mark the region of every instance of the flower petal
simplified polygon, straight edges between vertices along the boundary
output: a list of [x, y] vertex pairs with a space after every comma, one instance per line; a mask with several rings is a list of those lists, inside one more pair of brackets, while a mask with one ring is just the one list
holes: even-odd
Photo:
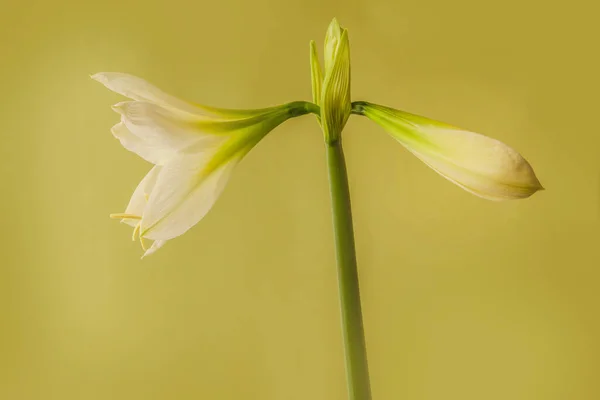
[[159, 165], [163, 163], [170, 158], [171, 158], [174, 153], [172, 149], [160, 147], [152, 144], [151, 142], [145, 141], [131, 132], [122, 121], [120, 122], [111, 129], [112, 134], [120, 141], [124, 148], [135, 153], [147, 161], [154, 164]]
[[[314, 104], [319, 105], [321, 96], [321, 89], [323, 82], [323, 77], [315, 42], [311, 40], [310, 47], [310, 56], [311, 72], [312, 94]], [[319, 118], [320, 121], [320, 115]]]
[[156, 104], [166, 108], [181, 110], [193, 114], [204, 115], [204, 110], [195, 106], [174, 96], [168, 94], [146, 81], [138, 77], [124, 73], [114, 72], [102, 72], [91, 76], [91, 78], [101, 83], [111, 90], [133, 100], [147, 102]]
[[[161, 166], [154, 166], [145, 176], [138, 185], [134, 191], [124, 214], [142, 216], [147, 203], [147, 199], [155, 186], [157, 178], [161, 170]], [[134, 227], [138, 224], [139, 220], [125, 219], [121, 221], [133, 227]]]
[[[191, 118], [184, 117], [152, 103], [133, 101], [117, 103], [112, 109], [121, 114], [121, 121], [129, 131], [140, 139], [143, 143], [131, 148], [121, 141], [126, 148], [135, 152], [142, 157], [156, 164], [163, 164], [177, 152], [199, 142], [203, 142], [207, 146], [220, 143], [227, 138], [223, 135], [212, 135], [201, 131], [198, 127], [198, 121]], [[128, 142], [134, 142], [130, 137]]]
[[336, 55], [342, 34], [342, 29], [339, 24], [336, 18], [333, 18], [327, 30], [324, 45], [324, 60], [325, 74], [329, 73], [334, 63], [334, 59]]
[[142, 259], [154, 253], [166, 244], [167, 240], [156, 240], [152, 243], [151, 247], [146, 250], [142, 256]]
[[[320, 105], [321, 109], [321, 120], [324, 134], [327, 142], [331, 142], [338, 139], [351, 113], [350, 82], [350, 60], [348, 30], [342, 29], [340, 38], [336, 40], [337, 44], [335, 51], [332, 55], [333, 59], [330, 65], [325, 67], [325, 75], [322, 89]], [[326, 53], [326, 60], [329, 58]]]
[[187, 113], [199, 117], [203, 117], [225, 119], [234, 119], [242, 117], [248, 117], [270, 111], [274, 108], [273, 107], [253, 110], [243, 110], [225, 109], [196, 104], [188, 102], [166, 93], [143, 79], [129, 74], [116, 72], [101, 72], [91, 76], [91, 78], [101, 83], [109, 89], [126, 97], [139, 101], [155, 104], [168, 109], [174, 112], [183, 113]]
[[164, 165], [143, 215], [140, 235], [155, 240], [167, 240], [183, 234], [202, 219], [212, 207], [222, 192], [232, 172], [240, 157], [233, 158], [212, 170], [206, 171], [206, 167], [212, 158], [210, 153], [181, 154]]
[[357, 112], [377, 122], [405, 147], [442, 176], [466, 190], [478, 196], [492, 200], [504, 200], [530, 197], [536, 191], [543, 189], [530, 164], [515, 150], [499, 141], [477, 133], [467, 131], [427, 118], [382, 106], [358, 101], [354, 106]]

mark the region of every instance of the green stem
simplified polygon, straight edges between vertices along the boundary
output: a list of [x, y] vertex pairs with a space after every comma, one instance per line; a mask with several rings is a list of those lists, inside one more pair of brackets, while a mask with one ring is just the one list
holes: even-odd
[[371, 394], [361, 307], [357, 266], [348, 180], [341, 140], [341, 138], [331, 143], [327, 143], [327, 158], [333, 218], [340, 301], [341, 305], [341, 315], [349, 400], [371, 400]]

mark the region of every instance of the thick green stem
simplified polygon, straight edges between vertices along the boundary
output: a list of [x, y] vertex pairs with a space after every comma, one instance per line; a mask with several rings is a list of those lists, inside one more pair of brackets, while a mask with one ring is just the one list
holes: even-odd
[[341, 307], [341, 315], [349, 400], [371, 400], [371, 394], [361, 307], [357, 266], [348, 181], [341, 139], [339, 139], [331, 143], [327, 143], [327, 158], [333, 218], [336, 256], [338, 271], [339, 292]]

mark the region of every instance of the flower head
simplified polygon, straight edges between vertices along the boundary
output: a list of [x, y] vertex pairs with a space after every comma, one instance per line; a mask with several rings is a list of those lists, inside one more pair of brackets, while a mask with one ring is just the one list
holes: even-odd
[[[142, 79], [122, 73], [100, 73], [91, 77], [114, 91], [128, 97], [133, 100], [118, 103], [113, 108], [121, 117], [121, 121], [112, 128], [112, 132], [125, 148], [155, 165], [135, 190], [125, 212], [111, 215], [134, 227], [134, 238], [139, 237], [147, 255], [162, 246], [166, 241], [182, 234], [201, 220], [211, 208], [223, 190], [235, 166], [265, 135], [287, 119], [314, 111], [309, 103], [295, 102], [269, 108], [254, 110], [229, 110], [193, 104], [167, 94]], [[146, 248], [145, 239], [155, 240], [151, 247]]]
[[324, 47], [324, 75], [322, 74], [315, 43], [311, 41], [311, 62], [313, 101], [321, 107], [320, 119], [326, 142], [332, 142], [338, 140], [351, 112], [350, 81], [350, 59], [348, 33], [346, 29], [341, 28], [335, 17], [327, 30]]
[[355, 102], [354, 111], [369, 118], [380, 125], [408, 150], [445, 178], [477, 196], [492, 200], [502, 200], [526, 198], [543, 188], [529, 163], [515, 150], [499, 141], [473, 132], [466, 131], [438, 121], [382, 106], [365, 102]]

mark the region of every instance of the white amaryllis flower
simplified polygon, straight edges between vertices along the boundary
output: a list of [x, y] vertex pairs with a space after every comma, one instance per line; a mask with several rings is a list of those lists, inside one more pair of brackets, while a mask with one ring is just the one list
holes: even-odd
[[543, 188], [529, 163], [515, 150], [499, 141], [480, 134], [463, 130], [441, 122], [383, 106], [365, 102], [354, 102], [353, 113], [363, 115], [379, 124], [408, 150], [445, 178], [475, 195], [491, 200], [502, 200], [526, 198]]
[[[134, 228], [133, 238], [139, 237], [146, 255], [153, 253], [168, 240], [181, 235], [201, 220], [211, 208], [221, 193], [235, 166], [265, 135], [287, 119], [312, 112], [318, 114], [318, 107], [308, 102], [295, 102], [269, 108], [254, 110], [228, 110], [193, 104], [167, 94], [142, 79], [122, 73], [99, 73], [91, 76], [111, 90], [132, 99], [115, 105], [113, 109], [121, 115], [121, 121], [112, 128], [112, 132], [125, 148], [155, 165], [137, 187], [124, 213], [112, 214], [111, 217], [120, 219]], [[150, 248], [145, 245], [145, 238], [154, 240]]]

